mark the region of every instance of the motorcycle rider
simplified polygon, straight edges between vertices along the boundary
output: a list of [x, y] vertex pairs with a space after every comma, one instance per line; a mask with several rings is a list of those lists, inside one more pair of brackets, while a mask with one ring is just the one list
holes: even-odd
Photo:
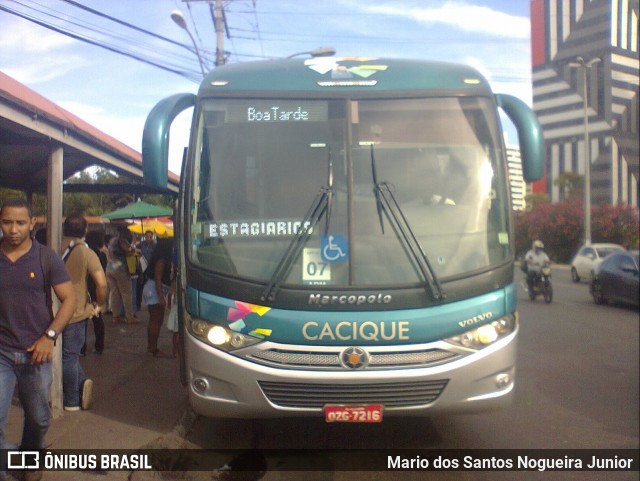
[[538, 276], [540, 276], [543, 266], [550, 264], [550, 260], [544, 250], [544, 244], [539, 240], [535, 240], [532, 244], [532, 248], [527, 253], [525, 257], [527, 268], [527, 285], [529, 290], [531, 291]]

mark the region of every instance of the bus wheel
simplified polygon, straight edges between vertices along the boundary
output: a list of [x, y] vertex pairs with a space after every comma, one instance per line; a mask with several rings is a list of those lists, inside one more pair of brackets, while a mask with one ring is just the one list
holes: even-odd
[[603, 295], [602, 292], [602, 288], [598, 280], [593, 280], [591, 286], [591, 293], [595, 303], [599, 305], [606, 304], [606, 299]]

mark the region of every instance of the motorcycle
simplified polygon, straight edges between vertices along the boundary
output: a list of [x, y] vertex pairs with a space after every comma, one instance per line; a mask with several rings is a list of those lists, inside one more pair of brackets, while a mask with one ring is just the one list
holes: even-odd
[[545, 263], [542, 267], [540, 273], [536, 273], [533, 279], [527, 288], [530, 300], [534, 302], [538, 295], [542, 295], [547, 304], [551, 303], [553, 298], [553, 288], [551, 282], [551, 269], [549, 264]]

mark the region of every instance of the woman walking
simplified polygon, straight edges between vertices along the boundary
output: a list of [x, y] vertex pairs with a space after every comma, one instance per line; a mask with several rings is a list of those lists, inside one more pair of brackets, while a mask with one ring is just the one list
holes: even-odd
[[[86, 244], [95, 252], [99, 259], [103, 269], [106, 274], [107, 257], [103, 250], [104, 244], [102, 232], [96, 231], [89, 231], [85, 237]], [[98, 354], [102, 354], [104, 347], [105, 329], [103, 316], [101, 311], [91, 318], [93, 323], [95, 338], [95, 347], [94, 352]], [[96, 287], [90, 275], [87, 279], [87, 286], [90, 297], [94, 303], [97, 298]], [[81, 354], [84, 355], [86, 350], [86, 341]]]
[[143, 290], [143, 299], [149, 310], [148, 339], [147, 351], [149, 355], [157, 356], [161, 353], [158, 348], [158, 340], [161, 328], [163, 323], [165, 310], [167, 303], [166, 297], [170, 287], [171, 281], [171, 270], [173, 243], [173, 238], [166, 239], [158, 239], [157, 243], [150, 260], [146, 273], [147, 280]]
[[[110, 240], [108, 247], [109, 252], [107, 270], [106, 270], [110, 296], [110, 304], [113, 315], [114, 322], [124, 322], [135, 324], [141, 322], [137, 318], [133, 309], [131, 277], [128, 270], [126, 256], [134, 252], [132, 245], [132, 233], [125, 227], [121, 228], [118, 236]], [[126, 321], [122, 321], [121, 310], [123, 303], [126, 317]]]

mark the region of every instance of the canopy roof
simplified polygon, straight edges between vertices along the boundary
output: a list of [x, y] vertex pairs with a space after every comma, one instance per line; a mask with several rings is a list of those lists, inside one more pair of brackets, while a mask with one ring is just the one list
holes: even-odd
[[[46, 192], [49, 161], [52, 150], [61, 146], [64, 150], [63, 180], [91, 166], [98, 166], [110, 169], [131, 179], [131, 184], [116, 186], [120, 191], [130, 193], [159, 192], [143, 184], [141, 154], [74, 115], [0, 71], [0, 186], [31, 192]], [[74, 184], [69, 188], [65, 185], [65, 191], [108, 191], [113, 186], [80, 186]], [[179, 179], [176, 175], [170, 174], [167, 187], [169, 191], [177, 192]]]
[[124, 207], [103, 215], [102, 217], [112, 220], [146, 218], [170, 216], [174, 213], [172, 210], [163, 206], [159, 206], [142, 201], [136, 201], [138, 202], [131, 203]]

